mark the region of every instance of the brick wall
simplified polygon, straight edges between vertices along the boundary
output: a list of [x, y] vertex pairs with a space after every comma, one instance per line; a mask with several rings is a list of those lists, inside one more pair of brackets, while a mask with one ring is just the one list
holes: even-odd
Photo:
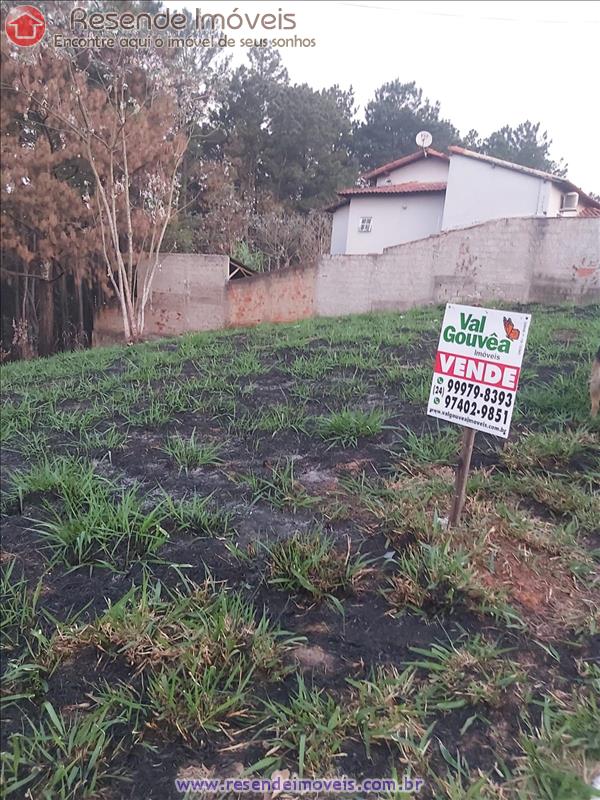
[[315, 312], [317, 316], [332, 316], [396, 308], [400, 310], [432, 302], [441, 303], [452, 301], [477, 302], [494, 300], [511, 302], [600, 302], [600, 219], [571, 218], [567, 219], [522, 218], [497, 220], [467, 228], [449, 231], [420, 240], [388, 248], [380, 255], [367, 256], [343, 255], [322, 257], [318, 266]]
[[254, 275], [249, 277], [232, 280], [227, 284], [226, 299], [226, 309], [227, 325], [231, 327], [249, 326], [264, 322], [290, 322], [313, 316], [315, 312], [315, 281], [317, 272], [314, 266], [292, 268]]
[[[176, 335], [186, 331], [212, 330], [226, 327], [226, 303], [225, 296], [229, 266], [228, 256], [192, 254], [170, 254], [163, 256], [161, 264], [154, 276], [151, 296], [146, 307], [144, 337], [153, 338]], [[123, 329], [120, 312], [117, 303], [112, 303], [99, 310], [94, 323], [93, 344], [105, 344], [123, 340]]]
[[[247, 326], [265, 322], [289, 322], [313, 316], [335, 316], [393, 309], [401, 310], [430, 303], [503, 301], [508, 302], [600, 302], [600, 219], [574, 218], [567, 219], [514, 218], [493, 221], [389, 248], [379, 255], [341, 255], [321, 257], [317, 264], [229, 280], [227, 256], [168, 255], [155, 279], [151, 300], [147, 308], [145, 336], [151, 337], [178, 334], [187, 331]], [[118, 308], [103, 308], [95, 322], [93, 342], [97, 344], [123, 338]]]

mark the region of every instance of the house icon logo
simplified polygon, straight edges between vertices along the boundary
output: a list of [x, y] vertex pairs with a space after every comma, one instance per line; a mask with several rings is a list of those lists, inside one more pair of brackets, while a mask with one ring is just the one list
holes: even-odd
[[32, 6], [22, 5], [14, 8], [10, 10], [6, 18], [5, 25], [5, 31], [8, 38], [12, 43], [22, 47], [27, 47], [35, 45], [43, 38], [46, 28], [46, 24], [45, 19], [41, 11]]

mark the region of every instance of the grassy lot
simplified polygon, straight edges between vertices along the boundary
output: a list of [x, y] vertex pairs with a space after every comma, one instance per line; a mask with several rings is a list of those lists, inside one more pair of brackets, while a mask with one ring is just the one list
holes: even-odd
[[270, 775], [278, 769], [302, 776], [421, 777], [427, 782], [419, 797], [452, 799], [583, 800], [600, 761], [600, 630], [598, 566], [600, 551], [600, 424], [589, 419], [587, 382], [592, 354], [600, 342], [600, 308], [530, 308], [533, 318], [511, 436], [507, 443], [478, 433], [463, 525], [450, 534], [442, 523], [449, 510], [459, 428], [439, 424], [424, 413], [442, 312], [440, 308], [196, 335], [133, 347], [81, 352], [2, 368], [2, 514], [3, 786], [7, 796], [39, 798], [174, 798], [176, 777]]

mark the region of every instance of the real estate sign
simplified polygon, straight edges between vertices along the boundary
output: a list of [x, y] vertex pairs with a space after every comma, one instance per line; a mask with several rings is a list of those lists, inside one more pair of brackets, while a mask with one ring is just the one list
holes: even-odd
[[427, 411], [429, 415], [500, 437], [507, 438], [513, 411], [524, 350], [531, 317], [526, 314], [447, 303], [435, 361], [433, 377]]

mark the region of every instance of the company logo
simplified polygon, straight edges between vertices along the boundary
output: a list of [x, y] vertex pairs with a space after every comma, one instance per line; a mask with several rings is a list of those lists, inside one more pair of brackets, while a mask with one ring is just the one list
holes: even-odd
[[[461, 330], [457, 331], [455, 325], [449, 325], [444, 328], [442, 337], [444, 341], [460, 345], [465, 345], [471, 347], [478, 347], [482, 349], [504, 353], [510, 352], [511, 342], [510, 338], [499, 338], [494, 332], [490, 335], [485, 334], [486, 318], [485, 314], [479, 319], [470, 314], [460, 312], [460, 326]], [[517, 338], [521, 332], [516, 331]]]
[[44, 35], [46, 28], [46, 24], [45, 19], [41, 11], [32, 6], [22, 5], [11, 9], [6, 18], [5, 25], [5, 31], [8, 38], [12, 43], [22, 47], [27, 47], [32, 46], [40, 42]]

